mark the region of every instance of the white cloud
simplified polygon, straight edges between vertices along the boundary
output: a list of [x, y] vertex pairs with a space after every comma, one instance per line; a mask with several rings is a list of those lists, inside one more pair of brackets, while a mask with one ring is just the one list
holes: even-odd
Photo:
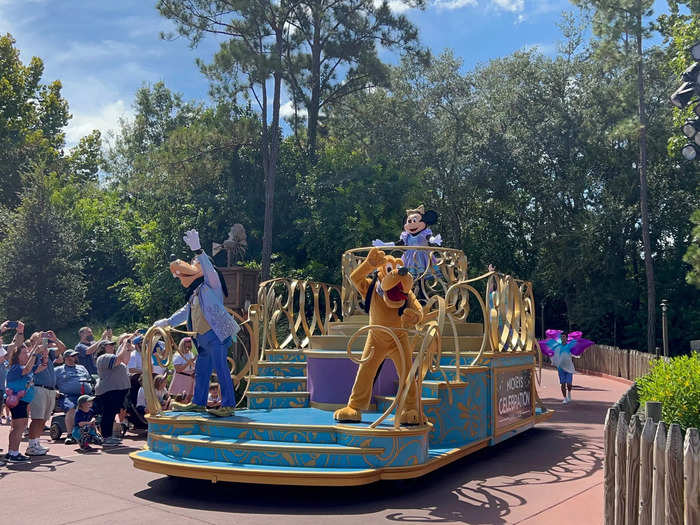
[[[293, 102], [290, 100], [280, 106], [280, 115], [282, 118], [289, 119], [293, 118], [294, 112]], [[308, 115], [308, 111], [304, 108], [299, 108], [297, 112], [300, 118], [306, 118]]]
[[162, 54], [162, 49], [144, 49], [143, 47], [127, 42], [120, 42], [113, 40], [101, 40], [103, 41], [85, 42], [71, 42], [65, 50], [50, 58], [60, 63], [72, 62], [84, 64], [86, 62], [102, 59], [108, 59], [110, 60], [149, 56], [158, 56]]
[[115, 101], [102, 105], [90, 111], [72, 111], [73, 116], [66, 129], [66, 141], [68, 146], [72, 147], [78, 144], [80, 138], [90, 133], [95, 129], [99, 129], [104, 139], [110, 130], [118, 131], [120, 118], [127, 119], [133, 117], [133, 110], [121, 99]]
[[535, 50], [543, 55], [547, 55], [551, 56], [556, 54], [558, 50], [556, 43], [536, 43], [534, 44], [527, 44], [523, 46], [522, 50]]
[[474, 6], [478, 5], [477, 0], [435, 0], [434, 3], [435, 7], [440, 10], [451, 10], [458, 9], [469, 6]]
[[492, 0], [493, 3], [498, 7], [504, 10], [516, 13], [524, 11], [524, 0]]
[[[387, 2], [390, 10], [395, 13], [402, 13], [409, 10], [413, 8], [412, 6], [407, 4], [400, 0], [388, 0]], [[384, 0], [374, 0], [374, 6], [379, 7], [383, 4]]]

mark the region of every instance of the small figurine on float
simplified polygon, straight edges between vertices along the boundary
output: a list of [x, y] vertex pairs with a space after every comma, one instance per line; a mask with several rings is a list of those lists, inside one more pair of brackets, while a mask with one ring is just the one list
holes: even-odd
[[[429, 226], [436, 224], [438, 217], [437, 212], [430, 210], [426, 211], [423, 205], [415, 209], [407, 209], [403, 229], [399, 240], [395, 243], [386, 243], [378, 239], [374, 240], [372, 244], [379, 247], [400, 245], [421, 247], [442, 246], [442, 239], [440, 234], [434, 236]], [[431, 258], [429, 251], [410, 249], [403, 254], [402, 261], [414, 277], [423, 275], [430, 265]]]
[[[223, 300], [228, 294], [223, 276], [216, 270], [211, 260], [201, 248], [198, 232], [194, 230], [185, 232], [184, 241], [196, 255], [191, 264], [178, 259], [170, 263], [170, 269], [174, 277], [178, 278], [186, 289], [187, 303], [169, 318], [160, 320], [153, 324], [160, 327], [176, 326], [186, 323], [188, 331], [195, 332], [194, 341], [199, 351], [195, 367], [195, 383], [193, 401], [187, 404], [173, 403], [173, 410], [182, 411], [207, 411], [219, 417], [233, 415], [235, 406], [235, 396], [233, 383], [227, 361], [228, 349], [241, 328], [224, 307]], [[220, 408], [206, 410], [211, 370], [216, 371], [221, 391], [222, 399]]]
[[542, 353], [550, 357], [553, 365], [557, 367], [562, 394], [564, 398], [563, 404], [571, 403], [571, 396], [573, 376], [575, 372], [572, 357], [579, 358], [588, 347], [594, 344], [592, 341], [582, 338], [582, 333], [579, 331], [570, 332], [568, 336], [560, 330], [546, 330], [547, 339], [538, 342], [539, 343]]
[[[422, 308], [412, 291], [413, 278], [401, 260], [387, 255], [374, 246], [365, 259], [350, 275], [350, 280], [365, 300], [365, 309], [369, 312], [369, 325], [378, 325], [392, 329], [401, 346], [399, 349], [393, 337], [382, 330], [370, 330], [363, 351], [362, 358], [347, 406], [334, 412], [335, 420], [343, 422], [357, 422], [361, 420], [361, 412], [367, 409], [370, 403], [375, 376], [382, 362], [388, 357], [393, 360], [400, 375], [403, 369], [407, 374], [412, 364], [412, 349], [409, 345], [407, 333], [400, 328], [414, 328], [423, 318]], [[415, 383], [412, 382], [407, 397], [407, 404], [402, 413], [397, 415], [400, 419], [401, 424], [415, 425], [419, 423], [418, 401]], [[373, 279], [367, 278], [372, 273]]]

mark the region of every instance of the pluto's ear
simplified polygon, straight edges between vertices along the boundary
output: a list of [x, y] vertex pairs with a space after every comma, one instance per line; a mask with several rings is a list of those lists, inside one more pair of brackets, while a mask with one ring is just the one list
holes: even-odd
[[429, 210], [424, 213], [422, 217], [423, 222], [427, 225], [432, 225], [436, 223], [438, 219], [438, 213], [432, 210]]

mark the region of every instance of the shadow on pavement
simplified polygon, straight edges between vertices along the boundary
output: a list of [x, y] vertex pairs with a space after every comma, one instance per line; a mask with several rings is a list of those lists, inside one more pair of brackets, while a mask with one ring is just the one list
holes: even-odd
[[554, 414], [550, 421], [552, 424], [565, 423], [574, 423], [586, 425], [603, 425], [607, 410], [613, 404], [605, 401], [578, 400], [573, 391], [573, 400], [567, 404], [562, 404], [561, 398], [544, 397], [542, 400], [547, 408], [554, 410]]
[[211, 483], [207, 481], [172, 478], [159, 478], [149, 483], [149, 488], [134, 494], [139, 498], [164, 505], [212, 511], [248, 514], [336, 514], [369, 514], [391, 511], [383, 518], [398, 522], [460, 522], [478, 524], [500, 524], [517, 507], [528, 504], [521, 487], [535, 486], [543, 492], [555, 484], [589, 477], [602, 467], [603, 452], [601, 447], [576, 436], [551, 428], [536, 428], [494, 447], [485, 449], [420, 478], [396, 482], [382, 481], [368, 487], [278, 487], [266, 485]]
[[60, 457], [48, 454], [43, 456], [33, 456], [30, 461], [21, 463], [8, 462], [4, 467], [0, 467], [0, 479], [13, 472], [52, 472], [74, 462], [69, 458]]

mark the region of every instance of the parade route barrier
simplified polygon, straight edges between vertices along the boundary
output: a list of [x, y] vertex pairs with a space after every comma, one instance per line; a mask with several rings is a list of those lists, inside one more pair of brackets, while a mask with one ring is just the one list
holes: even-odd
[[619, 401], [607, 411], [604, 430], [605, 455], [604, 472], [605, 525], [631, 524], [636, 525], [694, 525], [700, 523], [700, 434], [697, 428], [687, 428], [684, 441], [680, 426], [675, 423], [667, 426], [663, 421], [656, 422], [637, 413], [636, 384]]

